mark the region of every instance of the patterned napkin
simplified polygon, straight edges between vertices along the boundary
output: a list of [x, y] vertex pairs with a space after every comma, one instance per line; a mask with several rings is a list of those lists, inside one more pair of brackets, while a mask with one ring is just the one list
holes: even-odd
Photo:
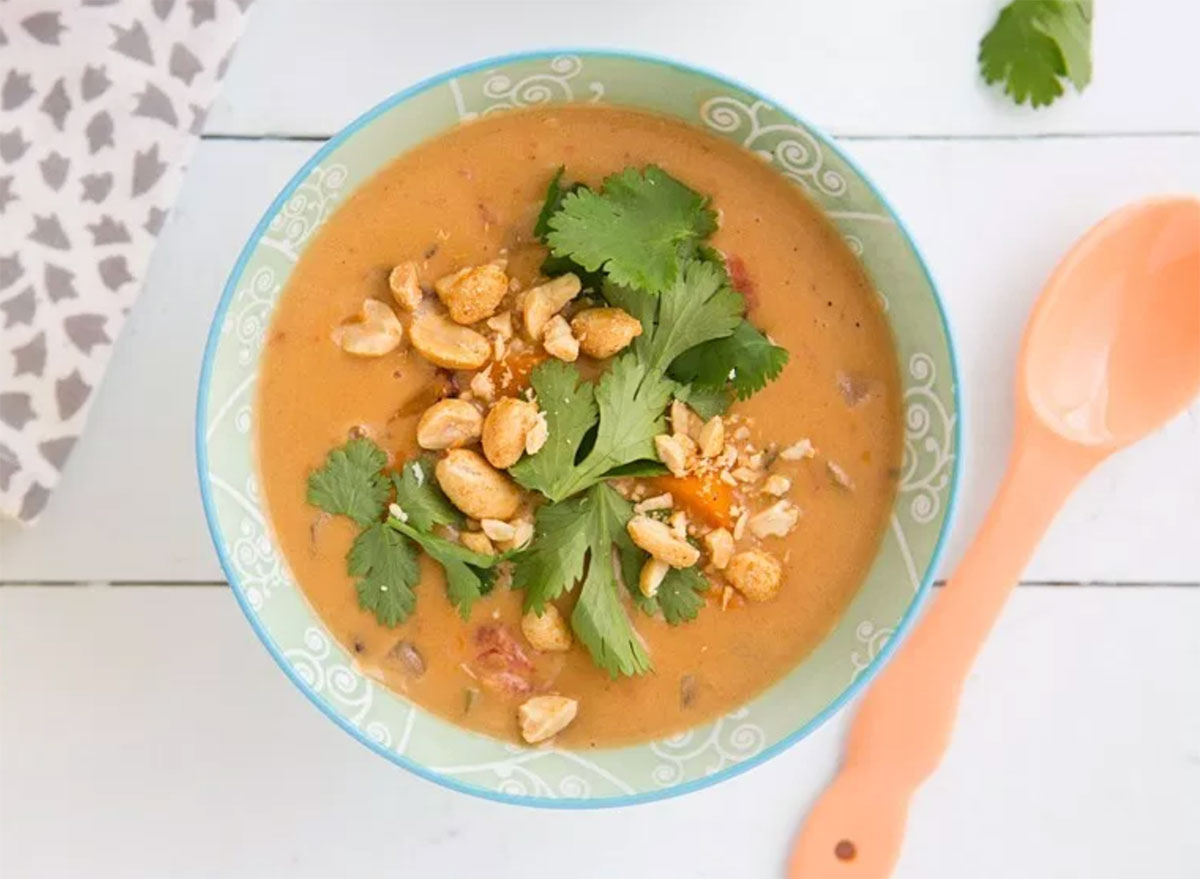
[[186, 161], [240, 31], [249, 0], [0, 0], [0, 514], [31, 522], [40, 513], [82, 428], [92, 395], [102, 377], [117, 334], [140, 289], [152, 247], [177, 193]]

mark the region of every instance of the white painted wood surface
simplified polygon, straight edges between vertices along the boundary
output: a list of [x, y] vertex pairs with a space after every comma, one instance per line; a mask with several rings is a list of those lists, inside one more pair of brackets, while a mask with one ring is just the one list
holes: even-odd
[[[1095, 32], [1096, 82], [1040, 113], [1014, 108], [975, 78], [974, 49], [1001, 0], [915, 0], [906, 3], [769, 0], [259, 0], [221, 98], [98, 397], [91, 422], [39, 526], [0, 525], [0, 636], [0, 878], [9, 879], [393, 875], [770, 877], [780, 875], [784, 846], [835, 765], [847, 713], [765, 767], [706, 791], [654, 806], [597, 813], [546, 813], [487, 804], [420, 781], [374, 757], [318, 715], [272, 666], [224, 588], [177, 585], [221, 580], [198, 505], [192, 447], [195, 386], [204, 336], [228, 269], [263, 208], [318, 143], [298, 138], [327, 135], [387, 94], [452, 65], [513, 50], [582, 44], [646, 50], [713, 68], [761, 89], [837, 135], [898, 208], [928, 258], [953, 322], [963, 371], [968, 465], [948, 564], [965, 546], [999, 479], [1008, 442], [1013, 362], [1024, 316], [1059, 254], [1091, 223], [1126, 200], [1164, 191], [1200, 192], [1199, 4], [1186, 0], [1101, 0]], [[1195, 877], [1200, 856], [1200, 404], [1155, 437], [1105, 464], [1067, 505], [1026, 574], [1027, 581], [1145, 584], [1019, 589], [967, 686], [957, 736], [945, 765], [918, 797], [897, 879]], [[10, 585], [142, 580], [156, 586], [76, 588]]]
[[[844, 711], [815, 734], [766, 765], [714, 788], [650, 806], [595, 812], [551, 812], [502, 806], [443, 790], [379, 759], [323, 718], [271, 665], [226, 590], [214, 587], [9, 588], [0, 591], [0, 874], [9, 879], [331, 879], [335, 877], [540, 877], [662, 879], [765, 879], [780, 876], [784, 852], [801, 816], [832, 772], [848, 716]], [[1032, 587], [1018, 591], [970, 678], [954, 743], [940, 772], [918, 795], [896, 879], [1195, 879], [1200, 850], [1200, 702], [1186, 684], [1200, 665], [1200, 589]]]

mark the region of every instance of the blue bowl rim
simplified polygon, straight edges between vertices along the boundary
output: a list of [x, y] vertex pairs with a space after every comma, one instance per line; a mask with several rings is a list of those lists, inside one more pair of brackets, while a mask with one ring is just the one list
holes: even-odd
[[946, 513], [931, 558], [919, 586], [893, 634], [864, 669], [840, 695], [800, 728], [752, 757], [704, 777], [657, 790], [619, 796], [592, 798], [558, 798], [510, 795], [440, 774], [374, 741], [333, 708], [299, 677], [251, 608], [219, 535], [216, 513], [207, 478], [208, 464], [204, 427], [213, 360], [226, 314], [245, 266], [272, 219], [313, 169], [341, 144], [386, 111], [412, 97], [461, 76], [514, 62], [549, 59], [563, 55], [631, 60], [701, 75], [727, 84], [775, 107], [784, 106], [736, 80], [710, 70], [649, 53], [601, 48], [572, 47], [517, 52], [490, 57], [431, 76], [387, 98], [352, 121], [321, 146], [288, 181], [256, 225], [230, 273], [217, 306], [205, 345], [197, 395], [195, 434], [197, 472], [206, 521], [219, 561], [238, 603], [256, 635], [285, 675], [323, 714], [367, 748], [424, 779], [450, 789], [500, 803], [554, 809], [593, 809], [619, 807], [660, 801], [702, 789], [741, 774], [771, 759], [809, 735], [865, 688], [904, 640], [928, 597], [956, 512], [964, 461], [963, 438], [963, 407], [958, 359], [949, 319], [929, 266], [900, 215], [862, 168], [823, 130], [789, 109], [785, 111], [808, 129], [821, 143], [848, 164], [895, 220], [932, 291], [947, 344], [956, 417], [954, 427], [955, 458]]

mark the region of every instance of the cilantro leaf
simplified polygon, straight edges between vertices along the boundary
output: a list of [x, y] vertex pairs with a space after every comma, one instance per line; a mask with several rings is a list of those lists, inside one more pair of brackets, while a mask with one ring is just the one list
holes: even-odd
[[404, 536], [381, 523], [377, 522], [365, 528], [354, 541], [347, 556], [349, 574], [357, 578], [356, 587], [360, 607], [373, 612], [380, 623], [392, 628], [406, 619], [414, 609], [416, 598], [413, 590], [420, 578], [416, 552]]
[[535, 535], [528, 548], [516, 557], [513, 574], [513, 588], [525, 590], [524, 608], [540, 613], [546, 604], [571, 589], [583, 575], [588, 552], [591, 548], [596, 524], [595, 498], [588, 493], [540, 507], [535, 516]]
[[540, 508], [536, 516], [534, 541], [515, 560], [513, 587], [525, 589], [525, 610], [541, 611], [547, 603], [582, 582], [580, 595], [571, 618], [572, 627], [597, 664], [613, 676], [645, 673], [652, 666], [619, 598], [617, 574], [613, 566], [614, 546], [621, 561], [621, 575], [628, 584], [631, 575], [635, 583], [641, 555], [624, 528], [632, 515], [632, 505], [606, 484], [598, 484], [583, 494]]
[[307, 491], [307, 502], [331, 514], [348, 516], [361, 526], [366, 526], [378, 520], [390, 493], [388, 481], [381, 472], [386, 464], [386, 454], [368, 438], [363, 437], [350, 440], [342, 446], [329, 452], [322, 466], [309, 475]]
[[746, 399], [763, 388], [768, 382], [777, 378], [790, 358], [786, 349], [772, 344], [761, 332], [746, 321], [742, 321], [729, 336], [704, 343], [689, 350], [676, 359], [671, 366], [670, 375], [678, 381], [707, 389], [722, 389], [728, 382], [739, 399]]
[[442, 566], [445, 572], [448, 597], [464, 619], [469, 618], [474, 602], [491, 591], [494, 581], [494, 565], [500, 559], [496, 556], [477, 553], [453, 541], [419, 529], [390, 516], [387, 522], [388, 528], [406, 536], [416, 543], [435, 561]]
[[461, 516], [442, 492], [434, 477], [434, 463], [428, 455], [406, 462], [401, 473], [393, 477], [397, 503], [405, 514], [409, 523], [418, 531], [429, 531], [436, 525], [458, 525], [461, 521]]
[[724, 414], [732, 404], [732, 396], [727, 387], [702, 387], [695, 385], [683, 385], [676, 389], [675, 397], [685, 403], [703, 419], [707, 421], [713, 417]]
[[1091, 32], [1092, 0], [1015, 0], [1002, 9], [992, 27], [980, 41], [978, 59], [982, 76], [989, 85], [1003, 80], [1003, 89], [1018, 105], [1028, 100], [1034, 108], [1050, 104], [1064, 93], [1060, 78], [1068, 78], [1079, 91], [1087, 87], [1091, 77]]
[[672, 626], [695, 619], [705, 602], [704, 593], [710, 588], [706, 578], [694, 568], [678, 569], [672, 568], [660, 584], [655, 600], [665, 619]]
[[607, 477], [610, 471], [639, 460], [656, 458], [653, 441], [655, 435], [665, 432], [665, 411], [676, 385], [661, 373], [649, 373], [635, 352], [627, 352], [618, 357], [597, 383], [595, 395], [599, 411], [599, 422], [593, 447], [565, 481], [564, 491], [570, 495]]
[[549, 217], [546, 239], [555, 257], [568, 257], [592, 272], [604, 269], [613, 282], [658, 293], [670, 286], [678, 276], [680, 259], [694, 254], [699, 241], [716, 229], [716, 217], [706, 199], [653, 164], [642, 171], [630, 167], [605, 179], [601, 192], [582, 189], [565, 195], [558, 210]]
[[[564, 198], [572, 192], [585, 191], [589, 189], [584, 183], [561, 184], [565, 168], [560, 165], [547, 187], [545, 198], [534, 227], [534, 235], [545, 244], [550, 230], [549, 219], [561, 209]], [[579, 277], [584, 290], [598, 290], [603, 280], [603, 273], [599, 271], [590, 271], [569, 257], [555, 255], [551, 253], [546, 257], [540, 268], [541, 273], [549, 278], [568, 273], [574, 273]]]
[[575, 367], [558, 360], [550, 360], [538, 365], [531, 373], [530, 380], [542, 410], [546, 413], [548, 436], [546, 443], [535, 455], [526, 456], [510, 469], [510, 473], [524, 488], [537, 490], [554, 500], [564, 497], [563, 488], [573, 469], [584, 436], [595, 423], [599, 412], [595, 398], [595, 387], [584, 380]]
[[725, 271], [708, 262], [694, 260], [688, 263], [675, 283], [658, 297], [658, 309], [653, 331], [644, 335], [643, 352], [649, 373], [662, 373], [680, 354], [704, 342], [728, 336], [741, 324], [745, 305], [742, 297], [729, 286]]

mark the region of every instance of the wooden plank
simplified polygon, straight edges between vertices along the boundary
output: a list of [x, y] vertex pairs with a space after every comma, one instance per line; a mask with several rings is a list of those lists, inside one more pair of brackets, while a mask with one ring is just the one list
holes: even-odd
[[1200, 56], [1194, 50], [1194, 35], [1200, 31], [1200, 5], [1180, 0], [1112, 0], [1097, 6], [1094, 42], [1095, 80], [1084, 96], [1068, 96], [1048, 111], [1019, 108], [979, 79], [976, 62], [977, 43], [994, 19], [1001, 0], [911, 0], [901, 3], [839, 3], [826, 0], [653, 0], [440, 0], [432, 3], [389, 0], [259, 0], [232, 66], [227, 85], [209, 120], [209, 132], [245, 134], [330, 134], [378, 101], [422, 79], [462, 64], [513, 51], [581, 45], [651, 52], [712, 69], [745, 82], [835, 133], [860, 135], [897, 134], [1007, 135], [1052, 132], [1157, 132], [1200, 129], [1200, 106], [1193, 88], [1200, 79]]
[[[199, 507], [192, 449], [192, 414], [203, 341], [227, 272], [264, 206], [316, 145], [307, 142], [207, 142], [198, 151], [178, 208], [154, 257], [148, 283], [116, 351], [86, 431], [41, 522], [31, 530], [0, 524], [0, 580], [210, 581], [221, 578]], [[968, 461], [958, 527], [949, 556], [955, 558], [979, 520], [1000, 476], [1008, 441], [1013, 365], [1024, 315], [1060, 253], [1093, 221], [1126, 200], [1164, 190], [1200, 191], [1199, 138], [1046, 139], [1027, 141], [874, 141], [853, 143], [850, 150], [901, 210], [939, 279], [958, 339], [965, 399]], [[1200, 509], [1200, 405], [1167, 430], [1103, 465], [1063, 512], [1025, 576], [1030, 580], [1093, 581], [1200, 581], [1200, 543], [1194, 533]]]
[[[789, 839], [834, 768], [848, 716], [844, 713], [769, 764], [711, 789], [645, 808], [559, 813], [501, 806], [444, 790], [383, 762], [329, 723], [291, 687], [256, 641], [225, 589], [185, 588], [3, 589], [0, 598], [0, 874], [31, 879], [72, 876], [120, 879], [368, 876], [403, 875], [520, 877], [567, 874], [585, 879], [615, 876], [777, 877]], [[897, 879], [1009, 879], [1013, 876], [1182, 879], [1193, 876], [1200, 857], [1200, 702], [1191, 697], [1200, 660], [1200, 589], [1026, 589], [1015, 595], [967, 685], [959, 726], [944, 766], [917, 797]]]

